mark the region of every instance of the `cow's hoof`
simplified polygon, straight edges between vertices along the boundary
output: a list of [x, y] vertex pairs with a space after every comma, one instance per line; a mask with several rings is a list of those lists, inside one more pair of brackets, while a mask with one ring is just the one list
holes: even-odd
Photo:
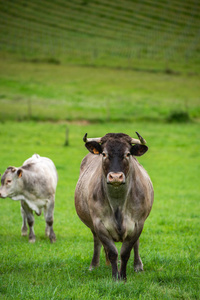
[[134, 270], [135, 272], [139, 272], [143, 271], [143, 264], [141, 259], [139, 256], [139, 258], [134, 260]]
[[27, 236], [28, 232], [28, 230], [27, 226], [23, 226], [21, 229], [21, 236]]
[[98, 265], [100, 264], [94, 265], [91, 264], [89, 268], [89, 271], [91, 271], [96, 268], [100, 266]]
[[48, 237], [50, 238], [50, 242], [53, 243], [57, 242], [56, 241], [56, 236], [55, 235], [53, 236]]
[[50, 230], [47, 226], [45, 230], [45, 234], [48, 238], [50, 235]]
[[52, 244], [56, 242], [56, 238], [54, 239], [50, 239], [50, 241]]
[[27, 231], [22, 231], [21, 234], [21, 236], [27, 236]]
[[29, 238], [29, 243], [35, 243], [36, 239], [35, 238], [31, 238], [30, 240]]
[[138, 265], [134, 265], [134, 270], [135, 272], [139, 272], [143, 271], [143, 264], [136, 264]]

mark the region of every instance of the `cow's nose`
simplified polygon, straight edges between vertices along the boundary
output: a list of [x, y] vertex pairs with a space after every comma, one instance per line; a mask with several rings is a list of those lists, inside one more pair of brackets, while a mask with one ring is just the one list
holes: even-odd
[[107, 176], [107, 183], [109, 183], [118, 185], [124, 183], [125, 183], [125, 176], [123, 172], [109, 172]]

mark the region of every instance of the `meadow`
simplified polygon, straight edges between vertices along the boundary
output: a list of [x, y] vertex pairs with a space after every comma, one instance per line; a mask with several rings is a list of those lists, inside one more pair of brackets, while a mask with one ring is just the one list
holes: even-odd
[[[21, 237], [21, 224], [20, 203], [9, 199], [0, 199], [0, 299], [38, 300], [43, 299], [108, 299], [199, 299], [200, 282], [199, 269], [200, 254], [199, 239], [200, 224], [199, 187], [200, 136], [199, 123], [200, 118], [199, 85], [199, 18], [200, 4], [193, 0], [156, 1], [115, 1], [111, 0], [33, 1], [16, 0], [12, 1], [0, 1], [0, 169], [1, 176], [8, 166], [21, 166], [24, 161], [35, 153], [51, 158], [56, 166], [59, 178], [56, 195], [54, 225], [57, 241], [52, 245], [45, 236], [45, 216], [35, 217], [36, 244], [30, 244], [27, 237]], [[144, 266], [144, 272], [133, 273], [133, 252], [127, 266], [127, 282], [111, 280], [111, 266], [106, 266], [103, 249], [100, 258], [100, 267], [90, 272], [89, 267], [93, 252], [93, 239], [89, 229], [79, 220], [74, 207], [74, 190], [78, 179], [81, 160], [87, 153], [82, 138], [87, 131], [89, 137], [102, 136], [109, 132], [124, 132], [135, 138], [137, 130], [146, 140], [150, 150], [138, 159], [148, 172], [153, 182], [155, 197], [153, 208], [146, 222], [140, 240], [140, 253]]]
[[174, 112], [179, 114], [183, 113], [188, 115], [188, 119], [196, 120], [200, 119], [199, 93], [199, 74], [190, 74], [186, 72], [181, 74], [167, 74], [164, 72], [148, 72], [100, 67], [91, 67], [72, 65], [56, 65], [49, 63], [33, 63], [20, 61], [11, 55], [0, 55], [0, 91], [0, 121], [10, 120], [17, 121], [29, 120], [42, 121], [70, 121], [85, 120], [95, 123], [116, 122], [123, 121], [127, 122], [142, 121], [166, 122]]
[[[20, 166], [24, 160], [34, 153], [49, 157], [53, 160], [57, 168], [59, 179], [56, 196], [54, 229], [57, 236], [56, 244], [51, 244], [45, 236], [45, 223], [43, 215], [39, 217], [35, 216], [35, 226], [36, 240], [35, 244], [30, 244], [27, 237], [21, 237], [21, 226], [20, 203], [7, 198], [0, 201], [0, 295], [0, 299], [199, 299], [199, 191], [199, 126], [198, 122], [169, 124], [156, 122], [113, 122], [90, 124], [75, 122], [68, 123], [64, 122], [41, 122], [27, 121], [19, 122], [7, 121], [0, 124], [0, 139], [1, 145], [0, 168], [1, 174], [10, 165]], [[76, 214], [74, 206], [74, 190], [79, 174], [80, 163], [87, 151], [82, 140], [83, 135], [87, 132], [89, 137], [100, 136], [108, 132], [124, 132], [134, 137], [136, 130], [142, 134], [147, 141], [150, 150], [144, 156], [139, 159], [148, 172], [153, 182], [155, 193], [155, 200], [152, 211], [146, 222], [140, 241], [140, 252], [144, 265], [144, 273], [133, 273], [133, 252], [128, 264], [127, 275], [127, 282], [114, 282], [111, 277], [111, 268], [105, 265], [105, 258], [102, 250], [100, 267], [91, 272], [88, 270], [93, 251], [92, 235], [87, 227], [81, 222]], [[69, 131], [69, 145], [64, 147], [66, 126]], [[121, 243], [116, 245], [120, 249]]]
[[185, 71], [199, 73], [199, 20], [200, 6], [198, 1], [192, 0], [175, 0], [167, 1], [149, 0], [141, 2], [126, 0], [122, 1], [118, 0], [76, 0], [68, 1], [58, 0], [53, 2], [48, 0], [39, 1], [35, 0], [27, 2], [23, 0], [15, 0], [14, 2], [0, 1], [0, 52], [14, 54], [20, 59], [25, 61], [46, 62], [50, 61], [56, 64], [71, 63], [79, 65], [116, 67], [139, 70], [163, 70], [179, 72]]

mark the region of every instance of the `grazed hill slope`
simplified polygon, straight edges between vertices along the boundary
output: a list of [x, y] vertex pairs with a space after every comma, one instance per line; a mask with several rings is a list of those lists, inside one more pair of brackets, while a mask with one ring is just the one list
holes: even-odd
[[23, 59], [42, 60], [57, 63], [69, 62], [82, 64], [154, 69], [161, 68], [171, 68], [177, 71], [181, 66], [191, 70], [197, 70], [200, 59], [200, 2], [195, 0], [174, 0], [170, 1], [148, 0], [143, 1], [135, 0], [74, 0], [70, 1], [60, 0], [53, 1], [49, 0], [34, 0], [30, 1], [22, 0], [0, 0], [0, 52], [13, 52]]

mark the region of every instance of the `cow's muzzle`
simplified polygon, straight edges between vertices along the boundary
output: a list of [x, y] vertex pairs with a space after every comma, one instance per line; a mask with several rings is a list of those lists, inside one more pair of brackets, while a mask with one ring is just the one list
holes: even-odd
[[8, 196], [5, 194], [6, 193], [1, 190], [0, 191], [0, 198], [6, 198]]
[[108, 184], [112, 184], [117, 186], [125, 183], [125, 176], [123, 172], [109, 172], [107, 176], [107, 182]]

